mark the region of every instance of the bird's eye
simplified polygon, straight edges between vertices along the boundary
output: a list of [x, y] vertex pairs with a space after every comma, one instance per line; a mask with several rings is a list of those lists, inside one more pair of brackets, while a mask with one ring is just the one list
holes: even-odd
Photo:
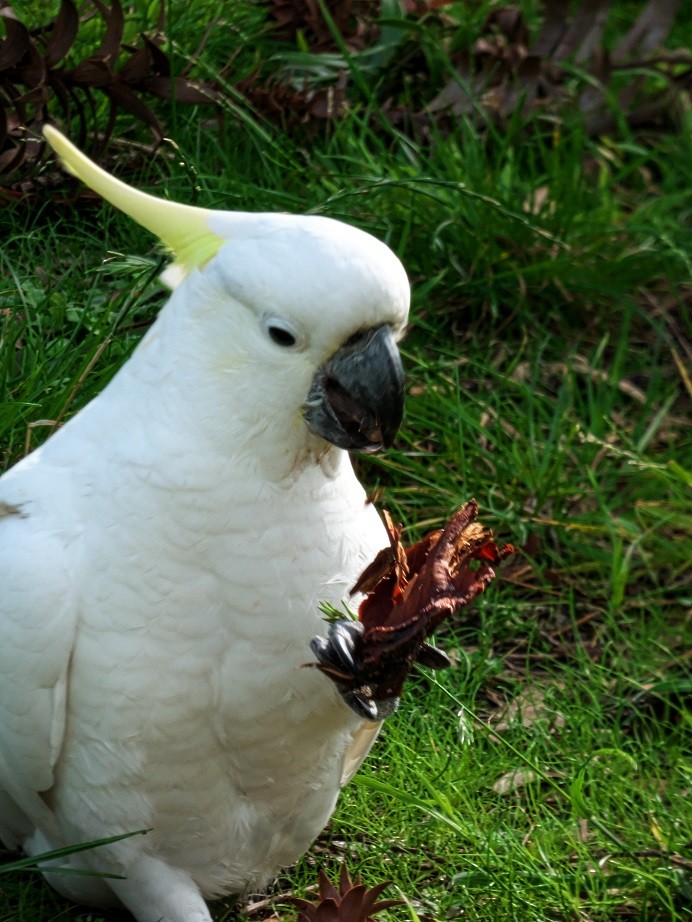
[[267, 336], [277, 345], [284, 348], [289, 348], [294, 347], [300, 343], [302, 339], [298, 331], [288, 322], [282, 318], [272, 317], [265, 317], [262, 324]]
[[273, 342], [280, 346], [289, 347], [295, 345], [296, 339], [292, 333], [281, 327], [273, 325], [268, 327], [268, 333]]

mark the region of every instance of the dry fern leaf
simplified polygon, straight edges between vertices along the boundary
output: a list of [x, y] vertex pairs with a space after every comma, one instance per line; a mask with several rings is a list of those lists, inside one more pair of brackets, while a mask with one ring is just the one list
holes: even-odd
[[[216, 98], [212, 89], [172, 75], [168, 58], [160, 46], [160, 37], [140, 36], [138, 48], [123, 43], [124, 15], [120, 0], [111, 0], [110, 7], [101, 0], [90, 0], [90, 10], [80, 17], [73, 0], [62, 0], [56, 18], [43, 28], [32, 28], [21, 22], [9, 2], [0, 0], [0, 19], [4, 25], [5, 36], [0, 42], [0, 173], [10, 178], [20, 175], [13, 188], [6, 183], [6, 195], [14, 190], [20, 195], [30, 191], [31, 167], [39, 165], [43, 151], [40, 130], [49, 117], [49, 110], [63, 121], [74, 125], [72, 135], [80, 148], [91, 148], [92, 156], [98, 156], [113, 131], [117, 110], [125, 112], [148, 126], [156, 142], [162, 138], [162, 126], [152, 108], [141, 98], [142, 94], [150, 94], [184, 103], [210, 103]], [[94, 53], [71, 66], [64, 64], [75, 45], [81, 24], [95, 16], [100, 16], [104, 27], [102, 40]], [[97, 133], [95, 97], [100, 94], [110, 101], [110, 113], [106, 129]]]
[[290, 898], [289, 902], [298, 908], [297, 922], [371, 922], [373, 915], [382, 910], [401, 904], [402, 900], [388, 900], [378, 901], [378, 897], [390, 883], [389, 881], [381, 883], [372, 888], [367, 889], [358, 877], [352, 882], [347, 867], [342, 864], [338, 891], [323, 871], [319, 871], [319, 900], [314, 902], [298, 898]]
[[[688, 89], [692, 80], [692, 55], [688, 50], [657, 52], [671, 30], [681, 0], [651, 0], [619, 44], [609, 53], [602, 39], [611, 6], [610, 0], [582, 0], [571, 15], [573, 5], [567, 0], [544, 0], [544, 19], [535, 41], [531, 44], [526, 23], [519, 7], [509, 5], [492, 11], [484, 24], [482, 35], [470, 48], [456, 54], [457, 77], [446, 85], [427, 106], [426, 115], [437, 119], [445, 117], [475, 117], [479, 109], [501, 126], [519, 109], [525, 118], [537, 112], [556, 117], [570, 108], [582, 111], [587, 132], [594, 135], [614, 129], [617, 117], [607, 99], [614, 96], [625, 119], [633, 127], [653, 123], [667, 114], [681, 90]], [[641, 70], [666, 82], [666, 89], [651, 89]], [[615, 80], [625, 87], [614, 92]], [[575, 79], [581, 70], [583, 79]]]
[[[275, 24], [275, 36], [294, 41], [299, 34], [311, 51], [319, 53], [338, 50], [339, 46], [323, 13], [319, 0], [270, 0], [270, 15]], [[381, 12], [381, 0], [339, 0], [327, 4], [332, 22], [349, 50], [356, 50], [373, 45], [380, 33], [375, 21]]]

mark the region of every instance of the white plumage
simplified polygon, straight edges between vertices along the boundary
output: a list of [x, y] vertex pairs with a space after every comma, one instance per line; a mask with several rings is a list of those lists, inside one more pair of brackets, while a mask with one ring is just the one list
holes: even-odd
[[[142, 922], [209, 922], [204, 898], [260, 886], [303, 853], [324, 826], [334, 806], [342, 780], [358, 768], [378, 728], [362, 721], [342, 702], [329, 678], [300, 666], [311, 659], [308, 641], [325, 628], [317, 605], [324, 599], [337, 604], [388, 538], [340, 443], [370, 448], [385, 440], [386, 419], [357, 432], [365, 392], [342, 393], [381, 360], [392, 367], [374, 374], [375, 389], [398, 374], [393, 343], [406, 324], [409, 294], [404, 268], [386, 246], [362, 232], [327, 218], [203, 211], [150, 198], [115, 182], [50, 129], [48, 138], [74, 172], [161, 237], [174, 250], [178, 285], [137, 350], [104, 391], [41, 447], [0, 478], [0, 839], [33, 852], [147, 828], [150, 832], [72, 858], [69, 864], [124, 876], [121, 880], [51, 874], [51, 883], [75, 899], [98, 905], [122, 902]], [[346, 355], [348, 373], [333, 362]]]

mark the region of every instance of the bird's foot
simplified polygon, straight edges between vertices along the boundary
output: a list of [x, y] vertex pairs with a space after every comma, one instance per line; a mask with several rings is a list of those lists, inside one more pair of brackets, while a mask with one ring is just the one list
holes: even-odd
[[[369, 660], [367, 642], [363, 642], [364, 626], [360, 621], [345, 619], [332, 622], [329, 627], [327, 638], [316, 636], [310, 642], [310, 646], [318, 661], [317, 668], [331, 678], [345, 703], [359, 716], [371, 721], [381, 721], [395, 713], [401, 697], [392, 689], [399, 688], [403, 681], [401, 674], [402, 663], [396, 658], [378, 656]], [[444, 669], [452, 664], [445, 653], [427, 642], [418, 645], [404, 668], [407, 675], [413, 661], [433, 669]]]
[[356, 620], [345, 619], [332, 622], [329, 627], [327, 638], [316, 636], [310, 642], [310, 646], [318, 661], [318, 668], [332, 679], [345, 703], [359, 716], [370, 721], [378, 722], [392, 715], [398, 707], [400, 697], [376, 698], [377, 689], [368, 681], [361, 668], [357, 651], [363, 632], [363, 625]]

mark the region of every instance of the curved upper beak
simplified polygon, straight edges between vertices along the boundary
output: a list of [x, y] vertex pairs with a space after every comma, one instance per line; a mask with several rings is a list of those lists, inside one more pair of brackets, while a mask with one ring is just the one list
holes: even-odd
[[400, 355], [391, 327], [386, 324], [367, 331], [349, 341], [318, 369], [313, 379], [303, 413], [307, 425], [315, 433], [341, 449], [375, 452], [391, 445], [403, 418], [404, 376]]

